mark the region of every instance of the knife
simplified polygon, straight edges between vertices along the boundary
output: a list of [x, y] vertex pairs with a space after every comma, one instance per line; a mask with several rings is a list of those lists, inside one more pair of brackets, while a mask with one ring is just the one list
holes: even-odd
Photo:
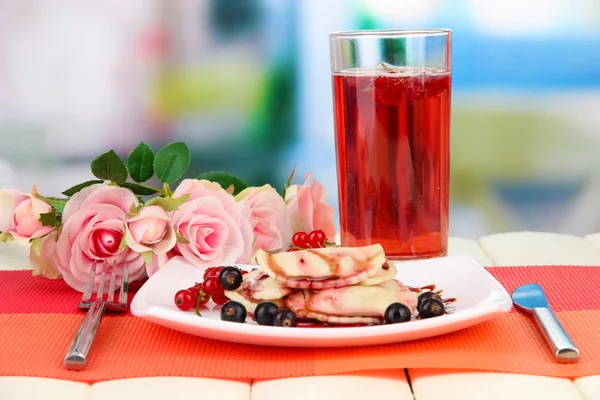
[[526, 311], [534, 316], [538, 326], [543, 333], [548, 344], [555, 354], [556, 361], [560, 363], [575, 363], [579, 361], [579, 351], [568, 336], [550, 308], [543, 290], [538, 284], [527, 284], [517, 288], [512, 295], [513, 302], [521, 309]]

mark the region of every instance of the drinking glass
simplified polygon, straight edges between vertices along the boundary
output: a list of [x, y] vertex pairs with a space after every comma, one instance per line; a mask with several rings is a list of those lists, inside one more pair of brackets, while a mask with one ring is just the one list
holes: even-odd
[[330, 35], [330, 49], [333, 86], [336, 154], [341, 235], [341, 246], [362, 246], [381, 243], [389, 259], [411, 259], [443, 256], [447, 254], [449, 194], [449, 142], [451, 87], [451, 31], [447, 29], [420, 29], [416, 30], [372, 30], [337, 32]]

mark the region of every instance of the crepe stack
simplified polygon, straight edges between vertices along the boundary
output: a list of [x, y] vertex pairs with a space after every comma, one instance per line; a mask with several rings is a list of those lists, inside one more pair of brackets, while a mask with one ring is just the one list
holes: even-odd
[[401, 282], [395, 279], [397, 271], [393, 263], [388, 262], [383, 247], [378, 244], [360, 247], [327, 247], [272, 254], [260, 249], [255, 255], [258, 268], [245, 275], [242, 285], [235, 291], [226, 291], [225, 295], [232, 300], [242, 303], [251, 315], [259, 303], [266, 301], [273, 302], [279, 307], [286, 307], [293, 311], [298, 319], [329, 324], [377, 324], [382, 323], [386, 308], [393, 303], [403, 303], [414, 315], [417, 305], [418, 293], [409, 289]]

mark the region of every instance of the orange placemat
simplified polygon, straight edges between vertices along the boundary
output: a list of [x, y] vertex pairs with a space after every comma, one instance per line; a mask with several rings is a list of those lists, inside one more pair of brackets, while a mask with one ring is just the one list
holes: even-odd
[[496, 267], [488, 269], [509, 291], [520, 284], [537, 281], [547, 290], [550, 303], [558, 311], [556, 315], [581, 351], [581, 361], [574, 365], [555, 364], [531, 318], [514, 311], [468, 329], [435, 338], [389, 345], [333, 349], [305, 349], [258, 347], [204, 339], [173, 331], [131, 316], [105, 316], [86, 370], [78, 372], [68, 371], [61, 366], [64, 354], [83, 315], [62, 303], [75, 304], [80, 295], [71, 293], [64, 283], [33, 278], [26, 272], [0, 272], [0, 375], [39, 376], [89, 382], [145, 376], [183, 376], [234, 379], [262, 379], [342, 373], [376, 369], [421, 368], [454, 368], [532, 374], [572, 378], [600, 374], [600, 349], [596, 339], [600, 334], [600, 299], [595, 295], [600, 287], [600, 267]]

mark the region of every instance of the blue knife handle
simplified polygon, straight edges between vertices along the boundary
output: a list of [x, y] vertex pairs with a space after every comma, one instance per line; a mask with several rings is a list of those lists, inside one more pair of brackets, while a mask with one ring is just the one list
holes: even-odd
[[539, 326], [542, 331], [548, 344], [555, 353], [556, 360], [561, 363], [574, 363], [578, 362], [580, 354], [578, 349], [571, 340], [551, 310], [546, 307], [541, 307], [537, 308], [533, 308], [532, 311]]

